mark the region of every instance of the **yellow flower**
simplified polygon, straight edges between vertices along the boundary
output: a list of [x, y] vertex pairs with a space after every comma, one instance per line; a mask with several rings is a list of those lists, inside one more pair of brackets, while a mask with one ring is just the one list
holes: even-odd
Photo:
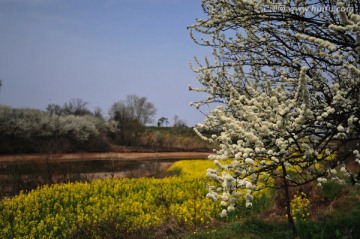
[[[6, 238], [21, 238], [24, 234], [29, 238], [69, 238], [72, 232], [77, 229], [79, 225], [103, 223], [110, 218], [115, 216], [123, 219], [121, 226], [126, 225], [132, 230], [159, 225], [166, 222], [166, 218], [170, 216], [177, 219], [181, 223], [192, 225], [205, 225], [211, 221], [213, 217], [217, 215], [221, 207], [206, 198], [207, 190], [204, 183], [207, 168], [213, 167], [213, 162], [209, 160], [187, 160], [175, 162], [169, 170], [178, 169], [181, 173], [177, 176], [161, 179], [149, 178], [127, 179], [129, 178], [96, 180], [86, 183], [81, 182], [41, 187], [26, 194], [21, 192], [17, 197], [3, 199], [0, 203], [0, 225], [6, 225], [0, 228], [0, 234]], [[8, 218], [13, 218], [13, 231], [8, 222]], [[254, 193], [254, 196], [263, 197], [262, 193]]]

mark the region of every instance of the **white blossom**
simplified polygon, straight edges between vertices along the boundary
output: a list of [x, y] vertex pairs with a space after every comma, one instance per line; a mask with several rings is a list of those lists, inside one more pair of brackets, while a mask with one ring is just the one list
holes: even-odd
[[229, 207], [228, 205], [227, 211], [230, 212], [235, 211], [235, 209], [234, 205], [230, 205]]
[[246, 164], [255, 165], [254, 159], [253, 161], [251, 158], [246, 158], [245, 161]]
[[[216, 199], [221, 197], [229, 212], [236, 206], [235, 202], [230, 202], [232, 198], [243, 198], [247, 207], [251, 207], [253, 202], [252, 190], [260, 190], [270, 186], [272, 175], [278, 178], [283, 187], [285, 181], [293, 186], [301, 185], [317, 180], [319, 186], [326, 182], [329, 176], [340, 182], [332, 160], [336, 160], [340, 163], [348, 160], [337, 153], [334, 144], [344, 145], [348, 142], [356, 140], [359, 134], [359, 93], [360, 66], [356, 60], [360, 57], [360, 16], [358, 12], [350, 13], [342, 11], [330, 16], [328, 11], [319, 13], [314, 10], [304, 11], [293, 11], [291, 15], [276, 8], [281, 4], [295, 6], [314, 5], [312, 1], [282, 1], [278, 2], [266, 1], [225, 1], [203, 0], [202, 5], [207, 19], [199, 19], [189, 28], [191, 38], [198, 44], [213, 48], [212, 60], [205, 58], [203, 63], [196, 58], [197, 67], [192, 67], [203, 87], [192, 90], [209, 94], [207, 98], [191, 104], [198, 108], [208, 106], [207, 117], [201, 126], [215, 131], [209, 138], [219, 146], [209, 158], [214, 160], [216, 171], [207, 170], [207, 176], [222, 187], [210, 191]], [[359, 144], [350, 149], [355, 156], [355, 161], [360, 163]], [[348, 6], [346, 2], [336, 1], [338, 7]], [[350, 174], [345, 165], [339, 170], [345, 174]], [[328, 6], [326, 2], [317, 2], [315, 6]], [[296, 173], [290, 175], [287, 171], [295, 168]], [[196, 131], [205, 140], [210, 141], [207, 137]], [[234, 159], [229, 164], [222, 160]], [[227, 210], [223, 209], [222, 215], [227, 216]], [[210, 103], [216, 103], [215, 107], [208, 107]], [[302, 21], [302, 19], [313, 19], [310, 21]]]
[[227, 215], [227, 210], [225, 209], [224, 208], [220, 214], [221, 217], [226, 217]]

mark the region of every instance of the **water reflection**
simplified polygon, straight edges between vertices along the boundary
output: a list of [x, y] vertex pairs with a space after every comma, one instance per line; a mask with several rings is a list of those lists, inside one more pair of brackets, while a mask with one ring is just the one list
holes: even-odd
[[25, 162], [20, 160], [5, 164], [0, 164], [0, 199], [4, 197], [13, 196], [17, 194], [22, 190], [27, 191], [34, 189], [41, 185], [67, 182], [88, 181], [95, 179], [102, 178], [138, 177], [150, 176], [157, 177], [163, 177], [166, 170], [176, 160], [172, 159], [166, 160], [153, 160], [149, 161], [141, 160], [118, 160], [114, 159], [100, 160], [85, 160], [70, 162], [53, 162], [49, 160], [44, 160], [36, 162]]

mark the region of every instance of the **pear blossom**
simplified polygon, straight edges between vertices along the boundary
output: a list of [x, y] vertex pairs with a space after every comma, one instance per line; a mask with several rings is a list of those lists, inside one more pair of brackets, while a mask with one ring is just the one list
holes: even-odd
[[227, 211], [230, 212], [235, 211], [235, 209], [234, 205], [230, 205], [229, 207], [228, 205]]
[[[317, 12], [318, 7], [329, 7], [329, 2], [297, 1], [266, 1], [248, 0], [232, 1], [202, 0], [202, 6], [207, 19], [199, 19], [189, 27], [191, 37], [195, 43], [212, 49], [212, 60], [205, 58], [203, 63], [196, 57], [197, 66], [191, 66], [197, 76], [198, 81], [203, 87], [195, 90], [210, 95], [206, 99], [193, 103], [198, 108], [207, 107], [208, 111], [203, 111], [207, 116], [202, 125], [214, 132], [209, 138], [199, 128], [195, 129], [198, 135], [207, 141], [211, 140], [219, 145], [209, 158], [214, 159], [216, 170], [207, 172], [208, 176], [221, 186], [221, 190], [209, 190], [220, 196], [224, 193], [230, 197], [243, 198], [247, 207], [251, 207], [253, 202], [252, 191], [274, 186], [272, 179], [277, 179], [277, 187], [287, 190], [291, 186], [297, 186], [316, 181], [321, 185], [331, 177], [339, 181], [336, 165], [342, 165], [339, 171], [348, 174], [356, 173], [346, 169], [346, 163], [355, 156], [355, 161], [360, 164], [360, 121], [360, 64], [358, 60], [360, 56], [360, 3], [354, 3], [354, 12], [347, 12], [348, 2], [336, 1], [337, 6], [343, 10], [333, 13], [327, 11]], [[278, 9], [279, 5], [287, 7], [295, 6], [300, 7], [315, 6], [307, 11], [296, 9], [290, 12]], [[290, 209], [290, 199], [286, 198], [288, 221], [296, 233]], [[302, 168], [293, 175], [288, 173], [295, 168]], [[339, 149], [350, 150], [346, 153], [338, 154]], [[224, 209], [221, 214], [226, 217], [228, 211]], [[220, 162], [229, 159], [237, 163]], [[246, 190], [246, 193], [238, 194], [240, 189]], [[208, 107], [212, 103], [216, 103], [216, 107]]]
[[245, 161], [246, 164], [255, 165], [254, 159], [253, 161], [251, 158], [246, 158]]
[[224, 208], [220, 214], [221, 217], [226, 217], [227, 215], [227, 210], [225, 209]]
[[226, 205], [227, 207], [227, 202], [223, 201], [221, 201], [220, 205], [225, 207]]

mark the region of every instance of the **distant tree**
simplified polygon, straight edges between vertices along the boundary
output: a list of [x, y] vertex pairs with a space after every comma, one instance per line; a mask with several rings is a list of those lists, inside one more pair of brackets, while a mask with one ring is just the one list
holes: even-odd
[[80, 98], [75, 98], [77, 99], [72, 99], [68, 102], [67, 102], [63, 105], [62, 110], [65, 114], [70, 115], [75, 115], [79, 116], [90, 115], [93, 113], [87, 108], [88, 102], [87, 102]]
[[104, 118], [102, 113], [102, 109], [99, 107], [95, 107], [94, 112], [94, 116], [99, 118], [102, 119]]
[[110, 117], [113, 118], [118, 114], [119, 114], [123, 115], [121, 117], [130, 119], [138, 121], [140, 124], [145, 125], [148, 123], [154, 122], [152, 117], [156, 114], [156, 109], [153, 103], [149, 102], [148, 102], [146, 97], [139, 97], [135, 95], [128, 95], [125, 101], [119, 101], [114, 103], [111, 108], [109, 112]]
[[163, 117], [159, 118], [159, 119], [157, 123], [158, 128], [159, 127], [163, 127], [165, 125], [163, 124], [168, 125], [169, 123], [168, 118], [164, 117]]
[[180, 117], [176, 115], [174, 117], [174, 122], [173, 127], [176, 128], [186, 128], [188, 127], [186, 121], [178, 118]]
[[64, 104], [65, 105], [61, 106], [57, 104], [49, 104], [46, 109], [51, 115], [55, 114], [56, 115], [74, 115], [78, 116], [93, 115], [93, 113], [87, 108], [88, 102], [84, 101], [83, 99], [77, 98], [76, 99], [72, 99]]
[[153, 118], [152, 118], [156, 113], [156, 109], [153, 103], [149, 102], [148, 102], [146, 97], [139, 97], [135, 95], [128, 95], [127, 98], [126, 103], [130, 113], [132, 117], [140, 122], [141, 124], [146, 125], [147, 123], [151, 123], [153, 122]]
[[110, 118], [118, 123], [118, 131], [116, 137], [120, 143], [130, 145], [132, 145], [136, 143], [139, 136], [142, 131], [145, 124], [153, 122], [153, 117], [156, 113], [156, 109], [153, 103], [147, 101], [146, 97], [139, 97], [135, 95], [128, 95], [125, 101], [119, 101], [114, 103], [111, 108], [109, 112]]
[[49, 114], [50, 112], [50, 115], [61, 115], [63, 111], [62, 110], [62, 106], [61, 106], [57, 104], [49, 104], [46, 109]]

